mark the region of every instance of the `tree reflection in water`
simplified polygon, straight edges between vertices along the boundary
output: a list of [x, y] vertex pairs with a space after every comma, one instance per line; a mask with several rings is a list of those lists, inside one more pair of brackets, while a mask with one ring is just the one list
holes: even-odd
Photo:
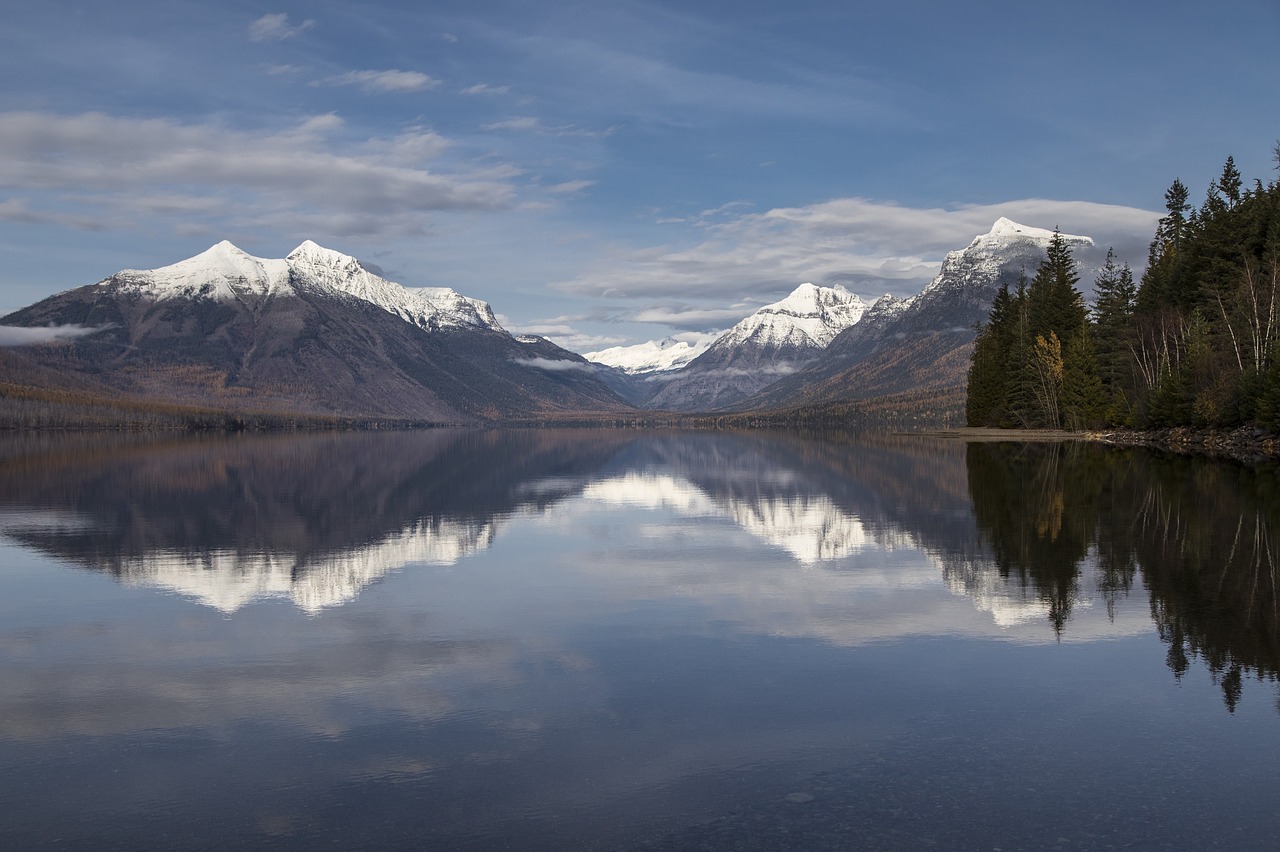
[[1061, 444], [970, 444], [967, 457], [970, 491], [977, 521], [1001, 576], [1029, 587], [1048, 607], [1053, 630], [1060, 638], [1068, 628], [1084, 560], [1093, 558], [1102, 577], [1101, 589], [1111, 611], [1117, 598], [1131, 591], [1138, 569], [1150, 597], [1151, 613], [1160, 636], [1168, 647], [1167, 665], [1179, 680], [1198, 658], [1222, 690], [1226, 707], [1234, 713], [1247, 677], [1272, 683], [1280, 679], [1280, 600], [1276, 530], [1280, 528], [1280, 469], [1273, 465], [1251, 466], [1236, 463], [1065, 443]]

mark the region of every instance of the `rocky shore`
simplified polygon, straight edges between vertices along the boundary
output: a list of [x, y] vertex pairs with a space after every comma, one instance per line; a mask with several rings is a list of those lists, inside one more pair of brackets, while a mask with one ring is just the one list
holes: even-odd
[[1203, 455], [1234, 459], [1245, 462], [1280, 460], [1280, 436], [1257, 428], [1247, 427], [1229, 431], [1192, 429], [1188, 427], [1179, 428], [1139, 431], [1112, 430], [1083, 432], [1084, 439], [1116, 446], [1142, 446], [1187, 455]]

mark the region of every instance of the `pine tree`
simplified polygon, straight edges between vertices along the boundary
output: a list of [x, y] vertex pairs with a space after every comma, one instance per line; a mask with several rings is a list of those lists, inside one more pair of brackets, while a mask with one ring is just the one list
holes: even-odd
[[1005, 364], [1006, 388], [1004, 417], [1000, 425], [1007, 427], [1032, 427], [1036, 409], [1033, 372], [1030, 365], [1033, 339], [1030, 329], [1028, 302], [1028, 283], [1025, 274], [1020, 274], [1010, 304], [1009, 333]]
[[1056, 229], [1045, 254], [1027, 293], [1030, 328], [1032, 335], [1045, 336], [1055, 332], [1061, 340], [1074, 335], [1085, 323], [1087, 312], [1082, 294], [1076, 287], [1078, 280], [1076, 265], [1069, 246]]
[[1104, 267], [1095, 282], [1094, 329], [1094, 348], [1098, 372], [1106, 402], [1104, 420], [1119, 425], [1130, 425], [1132, 384], [1132, 353], [1130, 348], [1133, 332], [1136, 290], [1131, 271], [1126, 263], [1117, 268], [1113, 249], [1109, 250]]
[[1180, 179], [1176, 179], [1165, 194], [1166, 215], [1159, 220], [1155, 237], [1150, 246], [1147, 266], [1138, 295], [1139, 308], [1148, 313], [1154, 312], [1159, 306], [1171, 303], [1180, 304], [1179, 279], [1180, 250], [1187, 231], [1188, 191]]
[[1215, 185], [1229, 208], [1233, 208], [1240, 203], [1241, 199], [1242, 178], [1232, 156], [1228, 156], [1224, 164], [1222, 173]]
[[1188, 202], [1189, 194], [1188, 189], [1178, 178], [1173, 183], [1166, 192], [1165, 197], [1167, 215], [1161, 221], [1158, 232], [1168, 247], [1175, 252], [1180, 248], [1186, 232], [1187, 213], [1190, 209]]
[[975, 340], [967, 384], [966, 423], [970, 426], [998, 426], [1006, 415], [1008, 343], [1011, 331], [1009, 326], [1013, 319], [1011, 297], [1006, 283], [997, 293], [987, 322], [980, 330]]
[[1075, 336], [1067, 341], [1063, 354], [1062, 409], [1063, 424], [1066, 428], [1075, 430], [1100, 427], [1104, 422], [1108, 400], [1100, 377], [1091, 334], [1086, 326], [1080, 329]]

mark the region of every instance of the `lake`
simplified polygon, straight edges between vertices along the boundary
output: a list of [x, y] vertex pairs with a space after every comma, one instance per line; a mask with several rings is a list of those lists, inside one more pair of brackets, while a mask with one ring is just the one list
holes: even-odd
[[410, 849], [1273, 849], [1279, 827], [1280, 471], [1073, 443], [975, 443], [914, 436], [527, 430], [229, 436], [9, 435], [0, 440], [0, 847], [11, 849], [405, 848]]

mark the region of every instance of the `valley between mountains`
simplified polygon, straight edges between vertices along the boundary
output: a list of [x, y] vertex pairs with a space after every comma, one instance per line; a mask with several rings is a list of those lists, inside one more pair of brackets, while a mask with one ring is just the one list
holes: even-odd
[[[839, 286], [800, 285], [786, 298], [757, 310], [702, 348], [669, 340], [578, 355], [542, 337], [512, 335], [501, 325], [489, 305], [446, 288], [409, 288], [385, 279], [354, 258], [306, 241], [283, 259], [258, 259], [225, 241], [194, 257], [154, 270], [123, 270], [95, 284], [70, 289], [0, 319], [10, 332], [30, 331], [34, 343], [0, 348], [0, 427], [115, 425], [262, 426], [325, 423], [356, 425], [691, 421], [706, 416], [729, 422], [857, 422], [939, 424], [960, 422], [972, 342], [999, 288], [1035, 270], [1053, 233], [1000, 218], [989, 232], [947, 255], [937, 276], [919, 293], [907, 299], [886, 295], [870, 301]], [[1099, 263], [1093, 239], [1066, 235], [1084, 277]]]

